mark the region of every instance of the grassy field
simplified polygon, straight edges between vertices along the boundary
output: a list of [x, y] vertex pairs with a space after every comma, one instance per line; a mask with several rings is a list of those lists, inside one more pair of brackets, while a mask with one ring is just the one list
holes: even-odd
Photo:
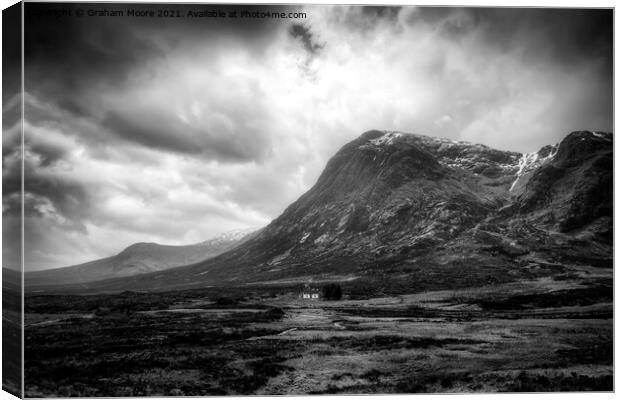
[[256, 394], [383, 393], [535, 391], [613, 391], [613, 359], [612, 279], [610, 269], [582, 268], [566, 275], [452, 290], [428, 291], [398, 295], [330, 301], [299, 300], [296, 286], [214, 289], [148, 294], [131, 293], [91, 296], [26, 296], [26, 363], [25, 386], [27, 397], [82, 396], [130, 396]]
[[21, 298], [21, 283], [19, 274], [15, 271], [3, 268], [2, 275], [2, 389], [18, 397], [21, 397], [22, 367], [22, 346], [21, 328], [22, 316], [21, 311], [22, 307]]

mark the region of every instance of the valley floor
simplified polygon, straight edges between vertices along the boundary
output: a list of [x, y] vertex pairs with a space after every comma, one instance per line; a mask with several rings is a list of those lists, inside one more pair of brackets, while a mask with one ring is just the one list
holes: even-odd
[[131, 293], [98, 298], [99, 306], [86, 309], [77, 297], [46, 296], [46, 302], [27, 299], [25, 388], [27, 397], [82, 396], [133, 396], [255, 394], [385, 393], [533, 391], [613, 391], [613, 347], [612, 270], [594, 268], [575, 272], [569, 277], [546, 278], [453, 291], [439, 291], [361, 300], [323, 301], [303, 301], [293, 292], [238, 299], [180, 294], [139, 296]]

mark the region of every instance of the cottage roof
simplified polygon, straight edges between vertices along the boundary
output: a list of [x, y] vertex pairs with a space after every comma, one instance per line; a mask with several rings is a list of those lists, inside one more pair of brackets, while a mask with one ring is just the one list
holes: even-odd
[[305, 284], [302, 290], [303, 292], [310, 293], [319, 293], [320, 291], [321, 290], [317, 287], [312, 286], [309, 284]]

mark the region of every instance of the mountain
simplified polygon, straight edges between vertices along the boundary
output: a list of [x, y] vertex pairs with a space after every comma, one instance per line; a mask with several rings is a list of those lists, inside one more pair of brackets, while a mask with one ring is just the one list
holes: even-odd
[[[530, 177], [524, 190], [512, 206], [513, 210], [522, 215], [527, 215], [529, 220], [543, 226], [563, 232], [570, 232], [584, 227], [596, 221], [602, 220], [602, 225], [611, 227], [611, 218], [613, 214], [613, 140], [612, 134], [585, 132], [575, 132], [567, 137], [559, 146], [556, 152], [549, 153], [547, 162], [543, 162]], [[601, 233], [611, 240], [611, 230], [604, 229]]]
[[163, 245], [155, 243], [135, 243], [114, 256], [68, 267], [25, 273], [26, 286], [40, 286], [84, 283], [112, 278], [125, 277], [156, 271], [160, 271], [205, 260], [219, 255], [250, 239], [257, 232], [255, 228], [243, 230], [235, 230], [218, 235], [206, 241], [190, 245], [180, 246]]
[[217, 252], [222, 252], [230, 249], [236, 245], [248, 240], [259, 232], [259, 228], [254, 227], [250, 228], [231, 230], [217, 235], [205, 241], [192, 245], [197, 247], [210, 248]]
[[241, 245], [214, 258], [183, 267], [126, 278], [102, 281], [84, 286], [85, 290], [141, 290], [200, 287], [206, 285], [269, 284], [317, 279], [326, 280], [351, 280], [385, 292], [405, 292], [422, 288], [457, 288], [561, 272], [563, 263], [585, 263], [610, 267], [612, 255], [613, 135], [608, 133], [582, 131], [572, 133], [559, 143], [529, 154], [496, 150], [483, 145], [404, 133], [373, 130], [348, 143], [331, 158], [314, 186], [257, 235]]

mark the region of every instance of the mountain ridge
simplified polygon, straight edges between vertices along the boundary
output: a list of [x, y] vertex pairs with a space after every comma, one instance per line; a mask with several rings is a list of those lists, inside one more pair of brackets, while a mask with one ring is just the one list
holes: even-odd
[[[529, 272], [524, 268], [536, 259], [543, 271], [557, 259], [586, 260], [607, 265], [611, 256], [611, 231], [612, 193], [603, 189], [612, 187], [613, 134], [585, 131], [572, 132], [556, 145], [545, 146], [529, 158], [522, 153], [497, 150], [481, 145], [398, 132], [371, 130], [343, 146], [329, 161], [315, 184], [258, 234], [243, 244], [206, 261], [131, 278], [122, 282], [114, 279], [84, 286], [84, 290], [146, 290], [195, 287], [202, 285], [236, 285], [312, 276], [316, 277], [345, 276], [355, 279], [376, 276], [391, 280], [385, 270], [443, 273], [457, 285], [466, 284], [472, 279], [506, 279], [497, 271], [518, 276]], [[401, 281], [414, 285], [419, 276], [403, 273]], [[471, 277], [457, 275], [464, 268], [468, 269]], [[585, 198], [587, 206], [578, 206]], [[603, 190], [603, 199], [596, 195]]]
[[253, 229], [237, 230], [223, 233], [201, 242], [188, 245], [165, 245], [152, 242], [138, 242], [127, 247], [115, 255], [71, 266], [38, 271], [26, 272], [25, 277], [27, 285], [37, 286], [73, 284], [79, 284], [118, 277], [125, 277], [164, 270], [193, 263], [211, 258], [231, 249], [249, 239], [260, 230]]

